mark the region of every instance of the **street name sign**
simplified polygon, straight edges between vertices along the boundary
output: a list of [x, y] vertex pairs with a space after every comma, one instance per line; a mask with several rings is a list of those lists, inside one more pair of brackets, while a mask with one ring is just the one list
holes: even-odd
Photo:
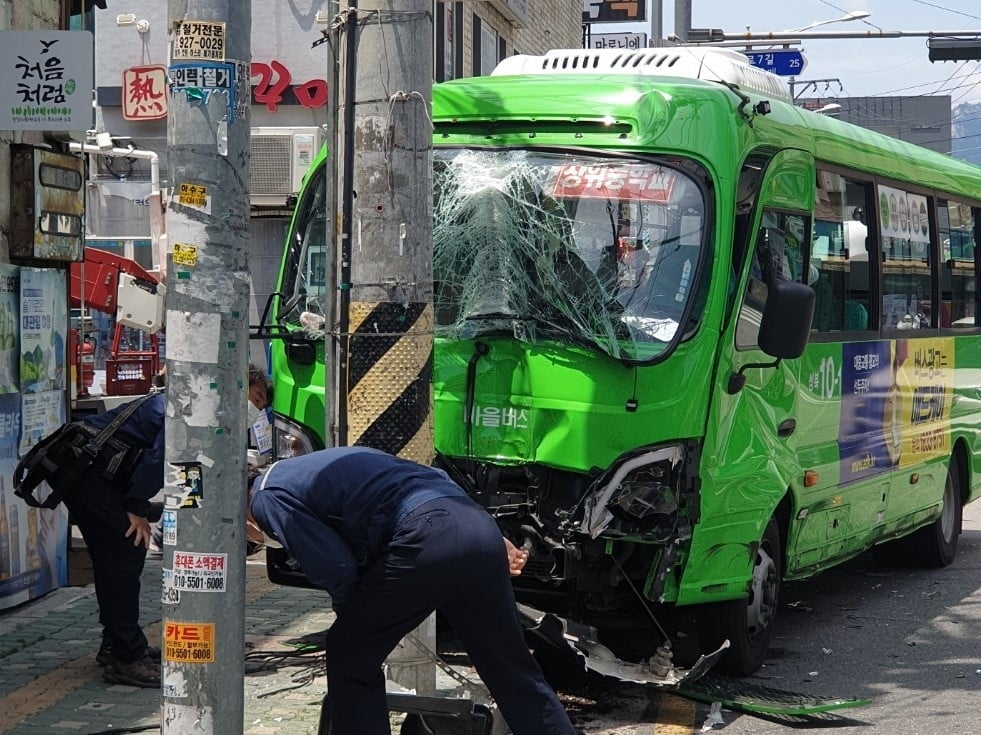
[[743, 52], [747, 57], [751, 65], [781, 76], [798, 76], [803, 72], [806, 65], [806, 60], [799, 49], [769, 49], [767, 50], [748, 50]]

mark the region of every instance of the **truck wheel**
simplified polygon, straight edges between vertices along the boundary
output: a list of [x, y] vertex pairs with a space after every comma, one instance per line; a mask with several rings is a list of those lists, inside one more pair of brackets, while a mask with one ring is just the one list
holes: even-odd
[[714, 650], [727, 638], [731, 645], [715, 668], [719, 671], [739, 676], [750, 675], [760, 668], [775, 631], [775, 624], [779, 601], [779, 591], [782, 574], [783, 556], [779, 527], [773, 518], [768, 523], [756, 554], [748, 598], [712, 605], [706, 612], [702, 626], [703, 651]]

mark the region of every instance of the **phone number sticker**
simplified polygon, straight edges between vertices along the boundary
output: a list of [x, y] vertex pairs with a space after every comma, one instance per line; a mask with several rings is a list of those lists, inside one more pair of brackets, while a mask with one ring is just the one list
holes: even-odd
[[173, 262], [178, 265], [182, 265], [190, 267], [196, 267], [198, 260], [198, 253], [197, 248], [193, 245], [182, 243], [174, 243], [173, 250]]
[[187, 663], [211, 663], [215, 661], [215, 623], [188, 623], [165, 621], [165, 635], [164, 658], [168, 661]]
[[184, 552], [175, 552], [173, 568], [174, 579], [173, 584], [175, 589], [188, 591], [221, 592], [226, 592], [227, 564], [227, 554]]
[[191, 21], [186, 20], [179, 23], [176, 28], [172, 52], [172, 60], [186, 59], [195, 60], [225, 60], [225, 23], [221, 22]]

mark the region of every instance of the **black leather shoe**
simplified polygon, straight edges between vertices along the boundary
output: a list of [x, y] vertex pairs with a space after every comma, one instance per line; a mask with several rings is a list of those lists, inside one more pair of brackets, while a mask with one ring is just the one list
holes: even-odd
[[[96, 661], [99, 666], [105, 666], [109, 664], [112, 658], [111, 653], [111, 646], [107, 641], [103, 641], [97, 654]], [[155, 664], [159, 665], [161, 662], [161, 651], [158, 647], [148, 646], [146, 654]]]
[[110, 656], [110, 661], [103, 670], [103, 678], [107, 683], [120, 684], [145, 688], [159, 688], [161, 683], [160, 668], [159, 663], [154, 663], [147, 654], [133, 662], [123, 662]]

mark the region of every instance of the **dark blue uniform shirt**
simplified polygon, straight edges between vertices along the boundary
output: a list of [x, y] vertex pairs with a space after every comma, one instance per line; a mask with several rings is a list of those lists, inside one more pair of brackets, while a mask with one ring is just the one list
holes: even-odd
[[[134, 447], [145, 450], [131, 477], [124, 493], [123, 502], [128, 512], [145, 517], [150, 509], [149, 499], [160, 491], [164, 483], [164, 466], [165, 444], [164, 426], [166, 405], [166, 393], [158, 392], [143, 402], [113, 435]], [[106, 412], [85, 417], [84, 422], [99, 429], [104, 428], [130, 404], [126, 403]]]
[[261, 528], [278, 540], [299, 563], [310, 583], [328, 590], [335, 608], [343, 605], [362, 572], [381, 555], [401, 519], [427, 501], [437, 498], [466, 495], [443, 471], [398, 458], [378, 450], [361, 447], [341, 447], [323, 450], [276, 462], [255, 482], [250, 510]]

